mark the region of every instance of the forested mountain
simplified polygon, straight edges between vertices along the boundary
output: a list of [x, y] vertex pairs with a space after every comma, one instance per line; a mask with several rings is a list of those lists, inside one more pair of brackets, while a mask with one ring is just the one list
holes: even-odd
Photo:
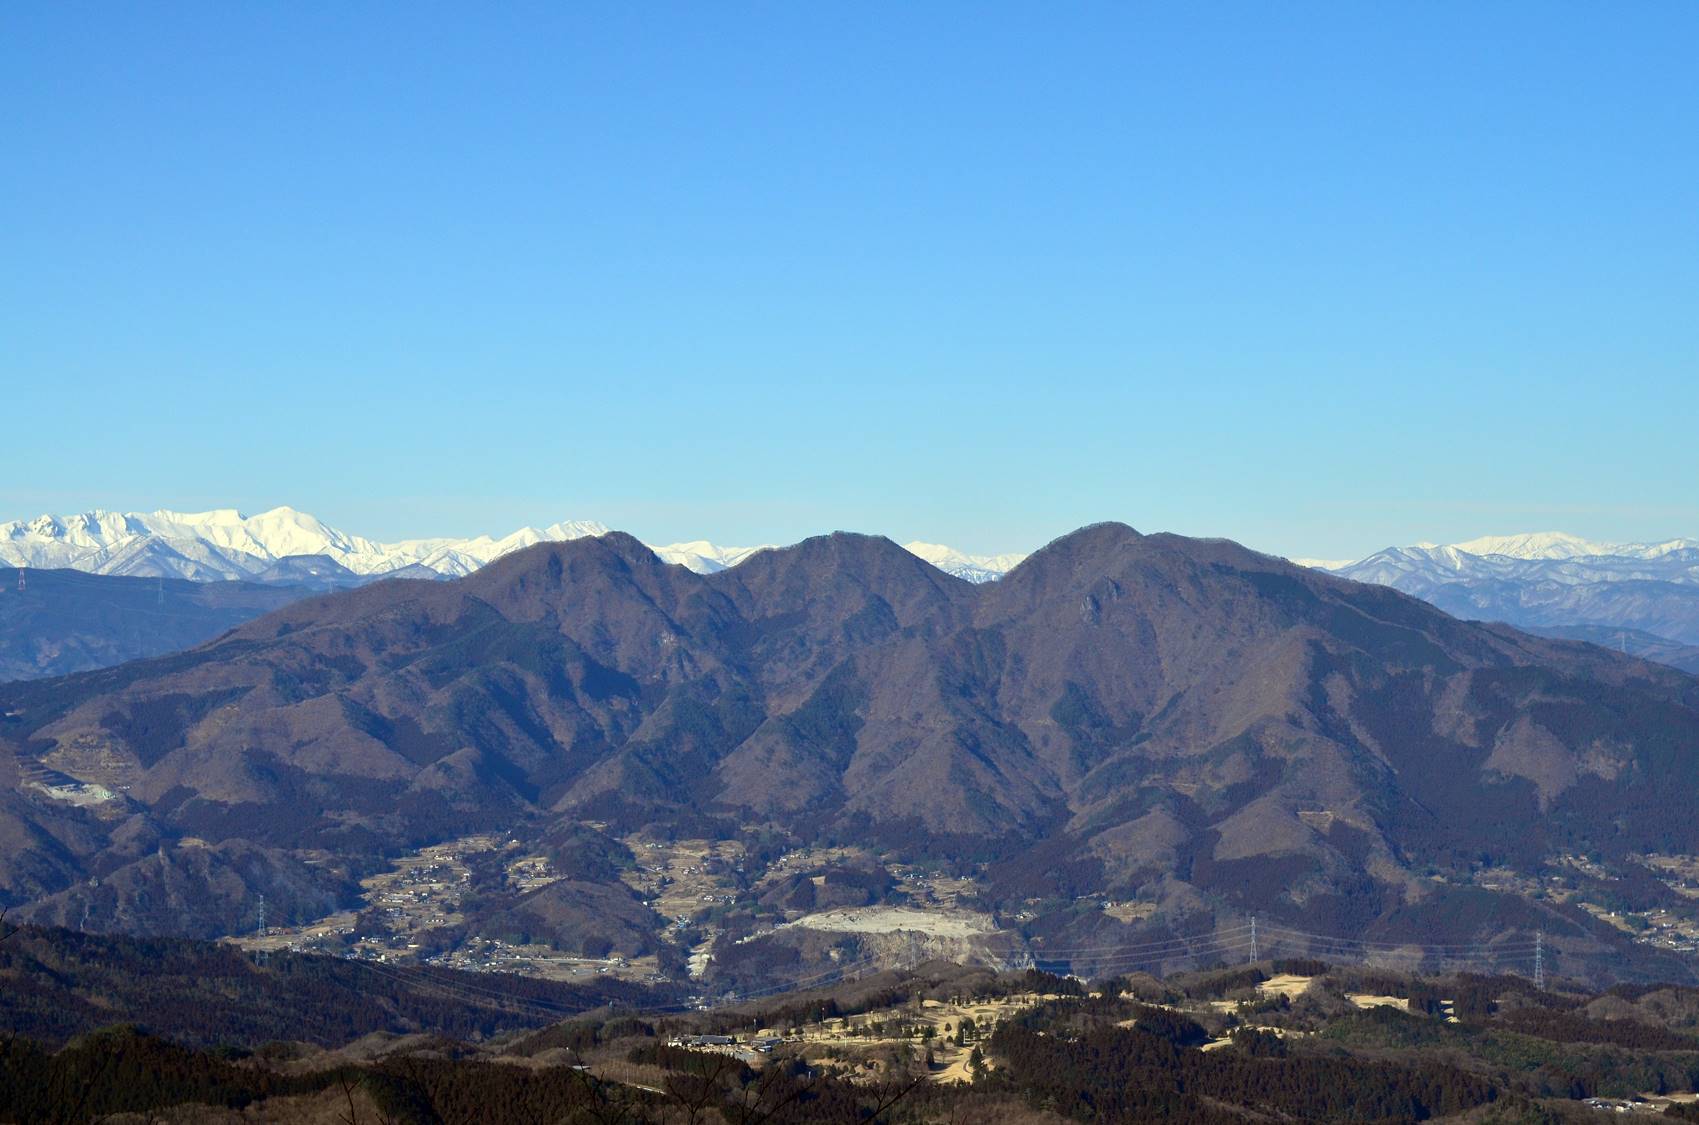
[[373, 1033], [419, 1033], [467, 1039], [549, 1024], [575, 1014], [613, 1006], [663, 1007], [674, 1003], [674, 994], [611, 982], [580, 986], [503, 974], [470, 974], [284, 953], [258, 960], [227, 944], [170, 938], [138, 938], [26, 927], [0, 944], [0, 976], [8, 982], [0, 1008], [0, 1031], [21, 1034], [53, 1048], [113, 1022], [143, 1025], [152, 1033], [192, 1046], [242, 1045], [251, 1048], [269, 1042], [294, 1040], [335, 1047]]
[[[620, 533], [532, 547], [453, 582], [396, 581], [299, 601], [189, 652], [82, 675], [0, 687], [7, 754], [0, 758], [0, 893], [36, 918], [92, 927], [228, 932], [259, 892], [296, 919], [345, 904], [374, 857], [469, 833], [718, 836], [767, 832], [794, 845], [848, 843], [912, 861], [956, 864], [996, 924], [1057, 948], [1099, 951], [1256, 915], [1304, 920], [1307, 929], [1425, 943], [1490, 941], [1510, 931], [1567, 930], [1576, 957], [1623, 940], [1620, 932], [1521, 884], [1474, 885], [1483, 866], [1530, 876], [1574, 854], [1608, 865], [1642, 853], [1699, 854], [1699, 824], [1687, 813], [1699, 780], [1699, 679], [1609, 651], [1457, 620], [1412, 597], [1295, 566], [1222, 541], [1151, 535], [1105, 523], [1052, 542], [994, 584], [953, 579], [887, 540], [841, 533], [755, 554], [731, 570], [696, 575]], [[592, 864], [577, 882], [637, 902], [628, 882]], [[41, 770], [86, 787], [54, 798]]]

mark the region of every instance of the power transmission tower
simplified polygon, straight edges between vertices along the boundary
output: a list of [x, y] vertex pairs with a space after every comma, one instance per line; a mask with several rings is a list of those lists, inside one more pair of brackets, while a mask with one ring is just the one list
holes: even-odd
[[1535, 959], [1534, 966], [1535, 983], [1537, 988], [1543, 990], [1544, 986], [1543, 957], [1543, 932], [1537, 932], [1536, 937]]
[[1258, 950], [1256, 917], [1252, 916], [1250, 920], [1250, 928], [1251, 962], [1259, 961]]
[[[258, 924], [257, 937], [263, 939], [266, 935], [265, 908], [265, 900], [262, 893], [258, 899]], [[260, 964], [266, 964], [266, 952], [262, 945], [257, 951], [257, 958]]]
[[25, 569], [20, 567], [18, 571], [17, 589], [21, 592], [26, 589]]

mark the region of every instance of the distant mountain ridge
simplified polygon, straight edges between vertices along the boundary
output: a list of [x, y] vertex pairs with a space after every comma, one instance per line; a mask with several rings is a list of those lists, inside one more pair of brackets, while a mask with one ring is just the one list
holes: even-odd
[[1608, 556], [1653, 559], [1677, 550], [1699, 548], [1699, 539], [1675, 539], [1650, 543], [1607, 543], [1589, 540], [1563, 532], [1538, 532], [1499, 536], [1485, 536], [1452, 545], [1456, 550], [1473, 555], [1500, 555], [1523, 559], [1557, 559]]
[[566, 521], [543, 528], [523, 528], [505, 537], [427, 538], [383, 543], [336, 529], [311, 515], [286, 506], [248, 517], [232, 508], [190, 514], [164, 510], [147, 513], [116, 513], [100, 510], [69, 516], [45, 515], [0, 525], [0, 565], [146, 577], [176, 577], [199, 581], [255, 578], [285, 558], [320, 556], [358, 576], [379, 576], [416, 566], [442, 577], [460, 576], [510, 552], [538, 543], [602, 534], [607, 528], [590, 521]]
[[1480, 538], [1452, 545], [1421, 544], [1388, 548], [1353, 563], [1304, 562], [1339, 576], [1392, 587], [1421, 598], [1465, 619], [1493, 620], [1531, 629], [1595, 628], [1636, 630], [1684, 646], [1699, 645], [1699, 539], [1679, 538], [1650, 543], [1602, 544], [1557, 531]]
[[[595, 521], [563, 521], [541, 528], [527, 526], [503, 537], [421, 538], [386, 543], [344, 532], [307, 513], [283, 506], [249, 517], [232, 508], [190, 513], [161, 510], [149, 513], [115, 513], [99, 509], [68, 516], [47, 515], [0, 524], [0, 566], [40, 569], [71, 569], [102, 575], [218, 581], [296, 582], [304, 571], [315, 584], [344, 587], [389, 577], [455, 578], [464, 576], [501, 557], [533, 545], [603, 535], [610, 529]], [[916, 542], [906, 548], [947, 572], [974, 582], [991, 581], [1013, 568], [1025, 555], [974, 556], [945, 546]], [[730, 548], [702, 540], [651, 547], [661, 559], [709, 574], [736, 565], [772, 544]]]
[[32, 571], [23, 589], [10, 581], [0, 588], [0, 682], [81, 672], [187, 648], [208, 641], [238, 625], [314, 593], [343, 588], [324, 567], [309, 564], [296, 569], [294, 582], [263, 575], [252, 581], [209, 583], [176, 579], [91, 575], [68, 569]]
[[1559, 639], [1583, 641], [1670, 666], [1699, 675], [1699, 646], [1685, 645], [1639, 630], [1606, 626], [1571, 625], [1546, 627], [1530, 626], [1525, 630], [1536, 635]]

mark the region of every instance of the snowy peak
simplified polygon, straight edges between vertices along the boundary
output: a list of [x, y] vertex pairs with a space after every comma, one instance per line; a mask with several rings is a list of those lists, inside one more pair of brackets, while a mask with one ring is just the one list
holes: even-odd
[[1652, 543], [1604, 543], [1561, 532], [1539, 532], [1499, 536], [1485, 536], [1447, 546], [1424, 542], [1404, 547], [1389, 547], [1354, 563], [1313, 560], [1297, 560], [1303, 565], [1339, 572], [1355, 578], [1370, 572], [1423, 571], [1433, 575], [1443, 571], [1460, 574], [1521, 573], [1532, 567], [1557, 573], [1581, 574], [1605, 568], [1629, 577], [1661, 577], [1664, 570], [1687, 571], [1692, 553], [1699, 552], [1699, 539], [1678, 538]]
[[698, 540], [650, 548], [664, 561], [685, 566], [695, 572], [704, 574], [716, 572], [737, 565], [756, 552], [770, 548], [775, 545], [763, 545], [747, 547], [721, 547], [704, 540]]
[[936, 567], [958, 577], [977, 583], [999, 579], [1025, 559], [1025, 554], [969, 555], [944, 545], [915, 541], [904, 545], [905, 549]]
[[1326, 559], [1303, 557], [1288, 560], [1299, 566], [1327, 571], [1336, 571], [1353, 564], [1357, 560], [1349, 559]]
[[1494, 554], [1523, 559], [1566, 559], [1613, 557], [1649, 560], [1660, 558], [1675, 552], [1699, 549], [1699, 539], [1679, 538], [1650, 543], [1602, 543], [1559, 532], [1544, 532], [1500, 537], [1488, 536], [1455, 545], [1457, 549], [1471, 554], [1484, 555]]
[[1619, 553], [1615, 546], [1588, 540], [1562, 532], [1538, 532], [1503, 536], [1485, 536], [1453, 545], [1456, 550], [1472, 555], [1499, 555], [1523, 559], [1554, 559], [1606, 555]]

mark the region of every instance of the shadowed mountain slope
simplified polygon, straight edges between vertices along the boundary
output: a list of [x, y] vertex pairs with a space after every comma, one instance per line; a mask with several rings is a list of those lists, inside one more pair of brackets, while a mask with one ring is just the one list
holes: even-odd
[[71, 570], [27, 570], [21, 588], [17, 570], [0, 570], [0, 681], [65, 675], [180, 650], [206, 642], [233, 627], [309, 594], [310, 586], [296, 581], [300, 576], [280, 574], [272, 586], [245, 582], [196, 582], [184, 580], [93, 575]]
[[1525, 631], [1541, 636], [1586, 642], [1674, 667], [1699, 676], [1699, 646], [1687, 645], [1639, 630], [1607, 626], [1573, 625], [1575, 626], [1524, 627]]

